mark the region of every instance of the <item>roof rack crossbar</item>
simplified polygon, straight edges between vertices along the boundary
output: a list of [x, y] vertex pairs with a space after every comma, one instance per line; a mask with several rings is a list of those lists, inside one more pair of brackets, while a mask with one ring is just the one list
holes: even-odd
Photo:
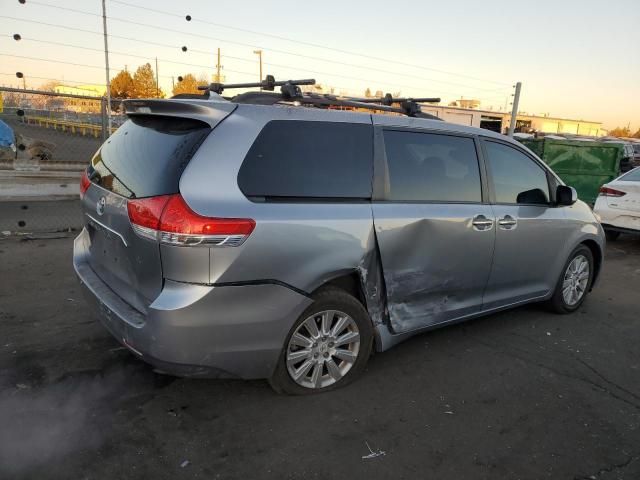
[[[359, 108], [389, 112], [400, 113], [412, 117], [417, 117], [435, 119], [439, 118], [423, 112], [414, 99], [407, 99], [399, 98], [390, 103], [364, 102], [360, 98], [346, 97], [341, 97], [336, 95], [326, 94], [305, 93], [298, 97], [289, 99], [309, 103], [308, 99], [315, 100], [315, 104], [321, 104], [329, 106], [338, 106]], [[394, 107], [391, 103], [399, 103], [399, 107]]]
[[[302, 92], [300, 85], [316, 85], [315, 79], [307, 79], [278, 81], [271, 75], [267, 75], [264, 80], [259, 82], [228, 84], [212, 83], [207, 86], [199, 86], [198, 90], [203, 90], [206, 96], [211, 92], [221, 95], [225, 89], [260, 87], [263, 91], [272, 92], [276, 86], [280, 86], [280, 96], [283, 101], [297, 102], [321, 106], [340, 106], [398, 113], [413, 117], [418, 117], [436, 119], [440, 118], [422, 112], [419, 103], [435, 103], [440, 102], [440, 98], [425, 97], [421, 98], [395, 98], [389, 93], [379, 98], [361, 98], [309, 92]], [[274, 104], [279, 102], [274, 98], [270, 98], [268, 104]], [[255, 101], [260, 92], [256, 92], [252, 97]]]
[[359, 108], [382, 111], [400, 113], [405, 113], [401, 109], [385, 105], [377, 105], [355, 101], [348, 98], [342, 98], [329, 94], [316, 94], [304, 93], [303, 95], [290, 99], [298, 102], [322, 106], [339, 106]]
[[401, 111], [408, 116], [414, 117], [421, 113], [421, 106], [417, 103], [439, 103], [442, 99], [434, 97], [409, 98], [399, 97], [394, 98], [391, 94], [388, 93], [382, 97], [371, 98], [369, 97], [361, 98], [349, 97], [350, 100], [368, 104], [377, 104], [390, 106], [394, 104], [399, 104]]
[[289, 99], [291, 100], [314, 105], [323, 106], [340, 106], [357, 108], [397, 113], [403, 114], [408, 116], [432, 119], [440, 119], [437, 117], [421, 112], [420, 106], [414, 103], [410, 102], [406, 106], [403, 102], [399, 107], [383, 104], [376, 104], [372, 102], [362, 102], [357, 99], [349, 97], [342, 97], [330, 94], [318, 94], [307, 92], [297, 97]]
[[220, 95], [226, 89], [249, 88], [259, 87], [263, 90], [268, 91], [273, 91], [276, 86], [284, 87], [289, 85], [293, 86], [306, 85], [315, 85], [315, 79], [286, 80], [287, 81], [276, 81], [272, 75], [267, 75], [265, 80], [258, 82], [227, 84], [214, 82], [207, 86], [199, 86], [198, 90], [205, 90], [205, 94], [208, 92], [214, 92]]
[[385, 105], [390, 105], [394, 103], [412, 102], [421, 103], [439, 103], [441, 100], [441, 98], [433, 97], [422, 97], [418, 98], [406, 97], [394, 97], [390, 94], [386, 94], [385, 96], [372, 98], [370, 97], [361, 98], [349, 97], [350, 99], [358, 101], [364, 103], [379, 103]]

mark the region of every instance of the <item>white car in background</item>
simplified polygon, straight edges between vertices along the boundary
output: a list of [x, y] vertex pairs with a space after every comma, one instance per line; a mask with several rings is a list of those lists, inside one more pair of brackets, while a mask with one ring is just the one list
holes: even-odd
[[599, 216], [608, 240], [615, 240], [622, 233], [633, 233], [640, 234], [640, 166], [601, 186], [593, 211]]

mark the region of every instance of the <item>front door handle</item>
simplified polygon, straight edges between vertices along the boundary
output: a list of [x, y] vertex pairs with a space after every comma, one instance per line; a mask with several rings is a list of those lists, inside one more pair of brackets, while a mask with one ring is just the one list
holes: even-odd
[[483, 215], [478, 215], [473, 218], [472, 224], [474, 229], [478, 231], [484, 231], [491, 230], [494, 222]]
[[516, 228], [517, 224], [517, 220], [515, 219], [511, 216], [510, 215], [506, 215], [506, 216], [498, 220], [498, 224], [501, 229], [506, 230], [512, 230]]

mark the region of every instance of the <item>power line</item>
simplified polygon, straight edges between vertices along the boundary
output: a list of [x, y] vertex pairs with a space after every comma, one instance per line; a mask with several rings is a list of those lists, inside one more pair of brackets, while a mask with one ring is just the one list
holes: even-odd
[[[4, 56], [8, 57], [39, 61], [61, 64], [77, 66], [87, 68], [104, 69], [104, 66], [92, 65], [70, 62], [59, 60], [25, 56], [0, 53], [0, 56]], [[255, 76], [255, 73], [243, 72], [232, 72], [242, 74], [249, 76]], [[172, 78], [172, 75], [158, 75], [162, 78]], [[119, 66], [115, 68], [123, 70], [125, 66]]]
[[[506, 86], [507, 84], [439, 70], [389, 59], [362, 54], [324, 46], [307, 42], [300, 42], [275, 35], [253, 31], [202, 20], [198, 20], [199, 22], [217, 26], [270, 37], [282, 39], [300, 44], [322, 48], [360, 57], [422, 69], [453, 75]], [[233, 43], [254, 48], [259, 47], [251, 44], [245, 44], [194, 33], [163, 27], [116, 17], [110, 16], [109, 20], [165, 31], [211, 40]], [[385, 70], [372, 68], [339, 61], [268, 48], [264, 48], [264, 50], [316, 60], [352, 67], [391, 73]], [[480, 91], [495, 91], [495, 88], [483, 88], [441, 80], [426, 78], [408, 74], [397, 74], [403, 76], [410, 76], [425, 81], [453, 86], [458, 86]], [[82, 10], [31, 0], [29, 3], [42, 6], [93, 16], [99, 16], [99, 14]], [[112, 1], [117, 3], [176, 17], [183, 18], [179, 15], [114, 0]]]
[[[50, 44], [61, 46], [98, 52], [102, 52], [101, 49], [65, 43], [47, 40], [42, 40], [25, 37], [20, 41], [29, 41], [41, 43]], [[352, 80], [366, 82], [367, 80], [363, 78], [320, 71], [310, 70], [305, 71], [311, 73]], [[193, 67], [210, 69], [212, 67], [208, 65], [201, 65], [158, 58], [162, 62], [188, 66]], [[417, 90], [421, 88], [414, 85], [410, 85], [393, 82], [379, 82], [382, 84], [397, 87], [415, 89]], [[110, 50], [111, 54], [143, 59], [144, 60], [149, 60], [149, 57]], [[264, 64], [287, 70], [295, 70], [295, 68], [284, 65], [269, 63]], [[247, 75], [253, 75], [252, 73], [232, 70], [227, 70], [233, 73], [241, 73]], [[454, 92], [441, 92], [456, 96]], [[1, 35], [7, 37], [11, 38], [11, 35]]]
[[[220, 39], [204, 35], [153, 25], [115, 17], [109, 17], [111, 21], [121, 22], [133, 25], [146, 27], [167, 32], [167, 31], [184, 35], [211, 40], [220, 41]], [[420, 77], [415, 77], [424, 81], [452, 86], [457, 86], [476, 90], [495, 91], [495, 89], [480, 88], [468, 85], [455, 83], [447, 81]], [[293, 55], [300, 57], [317, 60], [317, 57], [298, 54], [294, 54], [280, 50], [276, 50], [267, 48], [262, 48], [265, 50]], [[321, 60], [339, 64], [343, 66], [353, 66], [352, 64], [330, 60], [321, 59]], [[378, 69], [378, 71], [389, 73], [388, 71]], [[397, 74], [403, 76], [409, 76], [406, 74]], [[366, 68], [371, 71], [371, 66]]]
[[[34, 39], [32, 38], [24, 37], [20, 40], [61, 46], [99, 52], [103, 52], [102, 49], [83, 46], [47, 40]], [[158, 60], [166, 63], [170, 63], [200, 68], [212, 69], [213, 67], [209, 65], [202, 65], [176, 61], [162, 58], [158, 58]], [[120, 52], [111, 50], [108, 52], [111, 54], [143, 59], [148, 61], [152, 59], [151, 57], [124, 52]], [[253, 73], [230, 70], [233, 73], [241, 73], [249, 75], [253, 75]], [[13, 37], [10, 35], [6, 35], [0, 34], [0, 36]], [[228, 57], [231, 58], [235, 58], [240, 59], [237, 57]]]
[[[85, 33], [103, 35], [99, 32], [43, 22], [12, 17], [0, 16], [0, 18], [39, 24], [59, 28], [69, 29]], [[369, 85], [370, 80], [359, 77], [332, 73], [324, 71], [312, 70], [308, 72], [336, 78], [342, 78], [359, 81]], [[47, 41], [35, 39], [27, 39], [31, 41], [54, 44], [71, 48], [76, 48], [100, 52], [103, 50], [83, 46], [75, 45], [52, 41]], [[117, 38], [160, 46], [167, 48], [177, 48], [177, 46], [143, 40], [130, 37], [125, 37], [114, 35], [109, 36], [113, 38]], [[400, 83], [399, 82], [380, 82], [377, 84], [418, 90], [425, 88], [422, 86], [411, 85]], [[160, 59], [161, 61], [174, 64], [209, 69], [213, 67], [207, 65], [201, 65], [165, 59]], [[80, 10], [46, 4], [45, 3], [32, 1], [32, 3], [73, 11], [84, 14], [98, 16], [100, 15]], [[122, 52], [112, 52], [115, 54], [148, 60], [149, 57]], [[103, 68], [100, 66], [57, 61], [60, 63], [91, 68]], [[267, 65], [288, 70], [296, 70], [288, 65], [283, 65], [269, 62]], [[228, 69], [225, 70], [231, 73], [235, 73], [248, 76], [253, 76], [254, 74], [250, 72]], [[224, 57], [246, 62], [254, 63], [255, 61], [228, 55]], [[174, 31], [188, 35], [210, 39], [212, 37], [173, 30]], [[127, 20], [119, 19], [128, 23], [155, 28], [161, 28]], [[462, 92], [448, 92], [440, 90], [440, 93], [457, 96]], [[410, 75], [396, 74], [399, 76], [411, 76], [422, 80], [433, 81], [433, 80]], [[190, 51], [211, 55], [211, 52], [194, 49]], [[380, 71], [388, 73], [384, 70], [358, 66], [360, 68]], [[52, 61], [48, 59], [39, 59], [31, 57], [22, 57], [24, 58], [45, 61]], [[483, 89], [490, 92], [503, 90], [504, 89]], [[162, 75], [163, 78], [173, 78], [169, 75]], [[343, 62], [333, 62], [345, 65], [351, 65]], [[344, 87], [338, 87], [337, 88], [344, 89]]]
[[[103, 35], [99, 32], [43, 22], [4, 16], [0, 16], [0, 18], [4, 18], [58, 28], [69, 29], [80, 32], [98, 35]], [[144, 40], [131, 37], [126, 37], [110, 34], [109, 37], [115, 38], [174, 49], [178, 49], [178, 45], [172, 45]], [[369, 80], [358, 77], [338, 75], [323, 71], [311, 71], [308, 73], [318, 73], [324, 75], [351, 79], [369, 83]], [[354, 66], [358, 68], [385, 73], [390, 73], [385, 70], [376, 68], [357, 65], [353, 65], [343, 62], [325, 60], [325, 61], [346, 66]], [[246, 59], [244, 58], [225, 54], [224, 57], [244, 62], [255, 63], [255, 60]], [[82, 47], [74, 45], [60, 43], [53, 41], [45, 41], [49, 43], [78, 48], [91, 49], [88, 47]], [[384, 84], [399, 86], [405, 88], [414, 88], [419, 89], [424, 87], [409, 86], [392, 82]], [[189, 49], [189, 51], [212, 56], [213, 52], [194, 49]], [[417, 79], [431, 81], [421, 77], [410, 75], [392, 73], [391, 75], [412, 77]], [[291, 67], [268, 62], [267, 65], [289, 69], [293, 69]], [[310, 56], [294, 54], [289, 54], [311, 59], [316, 58]], [[136, 55], [112, 51], [114, 53], [136, 57]], [[441, 91], [443, 93], [453, 95], [459, 95], [459, 91], [455, 93], [451, 92]], [[200, 65], [182, 63], [185, 65], [199, 67], [203, 67]], [[491, 92], [504, 89], [490, 89]], [[219, 40], [226, 43], [239, 43]], [[28, 39], [32, 41], [42, 41], [44, 40]], [[252, 46], [249, 44], [240, 44], [244, 46]], [[248, 71], [241, 73], [249, 75]], [[233, 70], [227, 69], [226, 70], [233, 73]], [[137, 56], [140, 58], [147, 58], [142, 56]], [[181, 63], [177, 62], [170, 61], [174, 63]], [[446, 82], [438, 82], [448, 84]]]
[[[76, 80], [64, 79], [62, 83], [68, 83], [72, 84], [85, 85], [89, 84], [97, 86], [107, 86], [104, 84], [96, 83], [89, 81], [82, 81]], [[27, 79], [47, 80], [60, 82], [61, 80], [58, 78], [46, 77], [42, 77], [28, 74], [30, 75], [25, 75]], [[6, 76], [15, 77], [15, 72], [11, 73], [4, 73], [0, 72], [0, 76]]]
[[71, 62], [34, 57], [27, 56], [15, 55], [0, 53], [0, 56], [3, 56], [17, 58], [32, 60], [47, 62], [63, 64], [82, 67], [89, 68], [104, 69], [104, 65], [90, 65]]
[[[218, 23], [192, 17], [192, 21], [196, 22], [251, 34], [264, 36], [301, 45], [305, 45], [350, 55], [392, 63], [444, 74], [466, 78], [484, 82], [508, 86], [504, 83], [463, 74], [397, 61], [398, 60], [384, 58], [336, 48], [330, 47], [324, 45], [298, 40], [282, 36]], [[131, 7], [174, 17], [183, 18], [181, 15], [161, 10], [133, 4], [119, 0], [110, 0], [111, 2]]]
[[[98, 52], [102, 52], [102, 49], [95, 48], [47, 40], [35, 39], [26, 37], [21, 40], [55, 45]], [[314, 70], [306, 70], [307, 72], [337, 78], [342, 78], [366, 83], [368, 80], [363, 78]], [[202, 65], [176, 61], [162, 58], [158, 58], [162, 62], [199, 68], [212, 69], [210, 65]], [[389, 86], [419, 90], [421, 87], [414, 85], [410, 85], [394, 82], [379, 82], [380, 85], [385, 85]], [[111, 51], [112, 54], [142, 59], [147, 61], [151, 59], [146, 56], [131, 54], [125, 52]], [[295, 68], [286, 65], [276, 64], [268, 62], [266, 65], [287, 70], [295, 70]], [[250, 76], [255, 75], [250, 72], [226, 69], [226, 71]], [[455, 96], [459, 93], [440, 91], [442, 93]], [[95, 68], [100, 68], [99, 66], [89, 65], [85, 66]], [[7, 37], [11, 38], [11, 35], [1, 35]], [[228, 56], [231, 58], [241, 59], [238, 57], [234, 57]]]

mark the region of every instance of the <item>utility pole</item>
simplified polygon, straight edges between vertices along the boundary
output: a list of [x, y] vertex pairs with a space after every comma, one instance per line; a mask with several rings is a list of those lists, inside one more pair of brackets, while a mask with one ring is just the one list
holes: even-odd
[[158, 61], [156, 56], [155, 58], [155, 62], [156, 70], [155, 68], [156, 78], [156, 98], [159, 98], [159, 82], [158, 77], [159, 79], [158, 65]]
[[217, 53], [216, 74], [216, 83], [223, 83], [221, 79], [221, 51], [219, 47], [217, 49]]
[[111, 115], [111, 106], [110, 83], [109, 61], [108, 50], [108, 41], [106, 13], [106, 0], [102, 0], [102, 6], [103, 28], [104, 40], [105, 62], [106, 90], [107, 103], [106, 107], [107, 123], [107, 136], [111, 135], [111, 128], [112, 124]]
[[[254, 50], [253, 53], [258, 55], [259, 57], [259, 77], [260, 75], [259, 81], [262, 82], [263, 78], [263, 70], [262, 55], [263, 51], [261, 50]], [[260, 89], [262, 90], [262, 86]]]
[[522, 86], [521, 82], [517, 82], [515, 86], [515, 90], [512, 110], [510, 124], [508, 132], [508, 137], [513, 137], [516, 124], [516, 120], [517, 116], [520, 97], [521, 90], [521, 86]]

